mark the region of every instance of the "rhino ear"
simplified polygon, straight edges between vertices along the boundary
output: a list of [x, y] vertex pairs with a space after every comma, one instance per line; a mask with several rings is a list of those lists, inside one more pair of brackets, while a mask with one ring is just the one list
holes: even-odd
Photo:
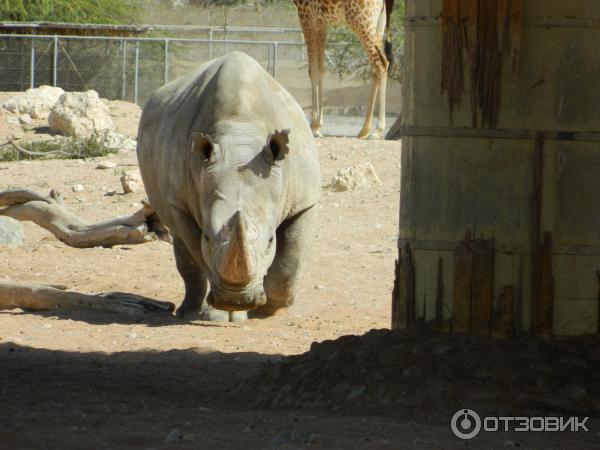
[[192, 153], [200, 156], [203, 160], [204, 164], [209, 165], [214, 163], [220, 159], [220, 151], [219, 146], [215, 144], [210, 136], [206, 134], [202, 133], [194, 133], [192, 140]]
[[279, 131], [276, 131], [268, 137], [267, 144], [263, 152], [268, 162], [275, 163], [285, 158], [289, 151], [289, 134], [290, 130], [283, 130]]

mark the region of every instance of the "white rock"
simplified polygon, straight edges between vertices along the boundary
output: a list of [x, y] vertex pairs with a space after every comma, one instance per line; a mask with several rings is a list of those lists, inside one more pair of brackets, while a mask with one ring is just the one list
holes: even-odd
[[357, 189], [362, 189], [371, 187], [374, 185], [382, 185], [381, 181], [371, 163], [367, 162], [362, 164], [339, 170], [333, 178], [331, 182], [330, 187], [339, 192]]
[[51, 129], [62, 134], [78, 138], [87, 137], [93, 134], [102, 132], [113, 127], [112, 120], [110, 116], [109, 109], [104, 102], [100, 100], [97, 92], [92, 90], [85, 92], [72, 92], [64, 93], [52, 108], [48, 117], [48, 122]]
[[4, 245], [9, 246], [22, 246], [24, 242], [24, 233], [22, 224], [20, 222], [9, 217], [0, 216], [0, 246]]
[[72, 191], [77, 193], [78, 192], [83, 192], [84, 190], [84, 186], [81, 184], [76, 184], [72, 186]]
[[101, 163], [96, 166], [96, 169], [101, 170], [107, 170], [113, 168], [117, 166], [117, 164], [113, 162], [107, 161], [108, 162]]
[[103, 145], [110, 149], [114, 149], [125, 152], [135, 151], [137, 146], [137, 141], [123, 134], [112, 131], [112, 130], [107, 129], [100, 133], [99, 138]]
[[18, 121], [23, 125], [31, 125], [33, 121], [31, 116], [28, 114], [22, 114], [21, 116], [20, 114]]
[[5, 120], [8, 125], [15, 126], [19, 126], [20, 124], [19, 117], [9, 116], [5, 118]]
[[133, 193], [141, 191], [144, 187], [140, 172], [136, 170], [125, 172], [120, 178], [124, 193]]
[[35, 119], [46, 119], [51, 109], [65, 91], [61, 88], [49, 86], [42, 86], [38, 88], [29, 89], [24, 93], [9, 99], [2, 105], [4, 109], [14, 114], [28, 114]]

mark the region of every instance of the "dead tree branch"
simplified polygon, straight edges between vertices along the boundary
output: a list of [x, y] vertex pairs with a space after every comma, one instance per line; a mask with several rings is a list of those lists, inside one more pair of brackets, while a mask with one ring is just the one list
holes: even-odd
[[57, 155], [64, 156], [70, 156], [68, 153], [58, 150], [55, 151], [41, 152], [30, 151], [17, 144], [14, 140], [10, 139], [10, 143], [13, 147], [15, 149], [20, 153], [26, 156], [48, 157], [52, 157]]
[[143, 207], [132, 215], [115, 218], [94, 224], [90, 224], [67, 210], [59, 193], [51, 189], [49, 196], [45, 197], [28, 190], [7, 190], [0, 192], [0, 214], [21, 221], [31, 221], [50, 232], [67, 245], [78, 248], [103, 247], [140, 244], [159, 238], [168, 240], [168, 232], [160, 222], [153, 209], [147, 202], [143, 202]]
[[0, 283], [0, 310], [19, 308], [32, 311], [41, 311], [68, 308], [83, 308], [108, 311], [133, 316], [139, 316], [149, 313], [159, 313], [170, 314], [174, 309], [174, 303], [159, 301], [133, 294], [112, 293], [92, 295], [63, 290], [48, 286], [31, 284]]

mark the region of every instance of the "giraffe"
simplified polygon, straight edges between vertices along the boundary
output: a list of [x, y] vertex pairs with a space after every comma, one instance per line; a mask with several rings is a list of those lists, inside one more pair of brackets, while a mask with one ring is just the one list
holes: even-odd
[[375, 104], [378, 95], [379, 102], [378, 121], [374, 137], [380, 137], [385, 127], [385, 103], [387, 72], [391, 55], [391, 46], [388, 38], [391, 12], [393, 7], [394, 0], [294, 0], [307, 48], [309, 72], [312, 88], [312, 104], [311, 127], [314, 135], [320, 137], [323, 120], [322, 98], [325, 67], [325, 50], [327, 30], [328, 25], [347, 25], [357, 36], [368, 56], [371, 69], [372, 83], [364, 125], [357, 136], [362, 139], [369, 137]]

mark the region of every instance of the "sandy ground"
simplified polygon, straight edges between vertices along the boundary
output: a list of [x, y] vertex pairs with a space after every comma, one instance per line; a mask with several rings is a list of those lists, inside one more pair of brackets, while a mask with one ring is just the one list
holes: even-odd
[[[407, 418], [405, 410], [343, 412], [329, 407], [297, 408], [259, 408], [232, 394], [245, 379], [260, 372], [261, 363], [308, 351], [312, 343], [389, 326], [398, 219], [400, 146], [399, 142], [361, 141], [351, 138], [325, 138], [318, 141], [324, 186], [339, 169], [365, 162], [372, 163], [383, 184], [368, 189], [338, 193], [324, 188], [320, 207], [320, 227], [301, 282], [297, 303], [284, 313], [268, 319], [226, 324], [182, 321], [172, 317], [150, 317], [138, 321], [106, 312], [64, 311], [32, 314], [20, 310], [0, 311], [0, 449], [305, 448], [481, 448], [589, 448], [595, 433], [580, 440], [572, 435], [540, 439], [537, 435], [486, 434], [467, 444], [451, 435], [448, 418]], [[171, 245], [158, 241], [142, 245], [80, 250], [68, 247], [41, 228], [27, 222], [25, 246], [17, 248], [0, 247], [0, 280], [65, 285], [76, 291], [88, 293], [115, 291], [134, 293], [179, 304], [184, 286], [175, 268]], [[63, 193], [67, 206], [91, 222], [129, 213], [138, 208], [144, 193], [108, 196], [106, 192], [120, 189], [119, 177], [123, 170], [135, 169], [135, 154], [123, 154], [92, 161], [31, 161], [0, 163], [0, 189], [19, 187], [45, 192], [54, 187]], [[120, 103], [111, 105], [114, 119], [122, 133], [135, 134], [135, 109]], [[111, 170], [96, 170], [99, 161], [112, 161], [119, 165]], [[75, 194], [70, 187], [83, 183], [85, 191]], [[0, 129], [5, 136], [13, 130]], [[33, 132], [25, 130], [24, 140]]]
[[[320, 209], [320, 228], [304, 274], [297, 303], [284, 316], [262, 321], [251, 321], [242, 325], [207, 327], [222, 330], [226, 336], [206, 336], [206, 327], [191, 326], [174, 321], [170, 327], [151, 329], [144, 325], [109, 325], [105, 328], [82, 329], [79, 321], [60, 321], [61, 326], [45, 327], [40, 324], [16, 324], [14, 314], [3, 315], [3, 339], [36, 347], [43, 341], [45, 348], [75, 351], [101, 351], [138, 350], [144, 348], [168, 349], [210, 345], [220, 351], [254, 351], [262, 353], [289, 353], [306, 351], [311, 342], [389, 325], [390, 303], [397, 222], [399, 179], [399, 142], [360, 142], [353, 139], [331, 138], [318, 141], [322, 161], [323, 183], [327, 184], [338, 169], [367, 161], [373, 164], [384, 184], [367, 190], [338, 193], [324, 188]], [[79, 250], [68, 247], [34, 224], [26, 223], [26, 245], [20, 248], [1, 248], [0, 263], [3, 268], [0, 279], [64, 285], [82, 292], [125, 291], [178, 303], [183, 294], [183, 285], [176, 271], [171, 246], [164, 242], [153, 242], [139, 246]], [[105, 196], [107, 190], [121, 191], [119, 177], [122, 170], [131, 170], [136, 161], [134, 154], [102, 158], [120, 164], [115, 169], [97, 170], [98, 161], [59, 161], [2, 163], [0, 188], [25, 187], [43, 192], [55, 187], [65, 196], [68, 207], [91, 222], [133, 212], [145, 194]], [[83, 184], [86, 191], [74, 194], [70, 188], [76, 184]], [[27, 315], [25, 320], [49, 320]]]
[[[325, 185], [340, 168], [371, 161], [384, 184], [367, 190], [339, 193], [323, 190], [320, 227], [302, 282], [297, 304], [280, 316], [237, 324], [186, 323], [177, 319], [150, 319], [138, 322], [107, 313], [72, 312], [28, 314], [18, 310], [0, 312], [0, 434], [0, 448], [139, 448], [162, 447], [169, 432], [176, 428], [196, 433], [196, 441], [182, 441], [170, 446], [201, 447], [205, 444], [233, 448], [245, 441], [251, 448], [270, 446], [275, 436], [298, 423], [294, 416], [302, 417], [302, 426], [313, 433], [328, 435], [326, 445], [347, 447], [348, 442], [371, 443], [369, 436], [380, 432], [363, 418], [332, 417], [335, 424], [324, 429], [321, 424], [324, 413], [242, 411], [234, 405], [220, 403], [221, 392], [246, 378], [263, 359], [305, 352], [312, 342], [388, 326], [397, 223], [399, 179], [399, 142], [360, 142], [354, 139], [327, 138], [318, 141]], [[81, 292], [124, 291], [179, 303], [184, 288], [175, 267], [171, 246], [161, 241], [137, 246], [79, 250], [70, 248], [39, 227], [25, 223], [26, 244], [19, 248], [0, 248], [0, 280], [60, 284]], [[106, 190], [120, 190], [119, 173], [137, 162], [133, 154], [103, 158], [120, 164], [115, 170], [96, 170], [99, 161], [41, 161], [0, 163], [0, 189], [24, 187], [43, 192], [55, 187], [65, 194], [67, 206], [91, 222], [133, 212], [144, 194], [105, 196]], [[377, 440], [395, 443], [393, 429], [407, 426], [386, 418], [373, 419], [383, 430]], [[71, 185], [84, 184], [85, 192], [73, 194]]]

